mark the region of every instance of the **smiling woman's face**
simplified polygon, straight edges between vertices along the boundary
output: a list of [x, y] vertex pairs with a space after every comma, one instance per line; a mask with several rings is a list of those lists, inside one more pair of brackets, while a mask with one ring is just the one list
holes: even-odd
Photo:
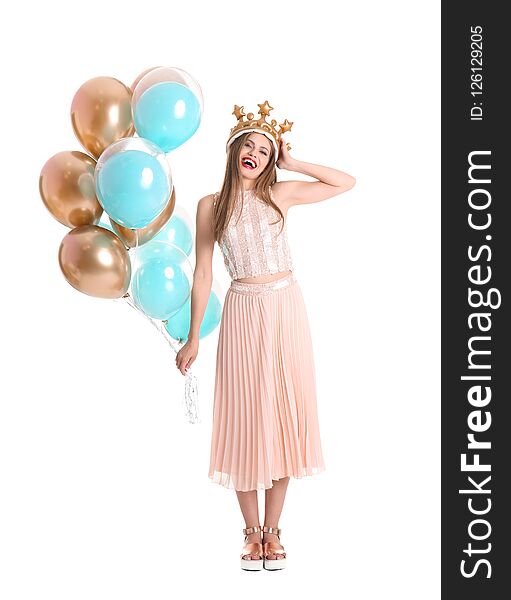
[[239, 166], [241, 175], [249, 179], [256, 179], [265, 169], [270, 159], [271, 151], [271, 143], [265, 135], [253, 131], [245, 140], [240, 148], [239, 161]]

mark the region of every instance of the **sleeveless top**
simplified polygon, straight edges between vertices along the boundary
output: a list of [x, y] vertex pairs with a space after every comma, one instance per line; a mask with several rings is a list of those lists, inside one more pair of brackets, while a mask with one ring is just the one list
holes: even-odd
[[[272, 274], [293, 269], [287, 234], [287, 217], [282, 224], [279, 213], [273, 208], [257, 197], [252, 190], [247, 190], [239, 196], [235, 204], [233, 212], [219, 243], [227, 270], [232, 279]], [[214, 206], [219, 195], [218, 191], [214, 196]], [[271, 199], [275, 201], [270, 187]]]

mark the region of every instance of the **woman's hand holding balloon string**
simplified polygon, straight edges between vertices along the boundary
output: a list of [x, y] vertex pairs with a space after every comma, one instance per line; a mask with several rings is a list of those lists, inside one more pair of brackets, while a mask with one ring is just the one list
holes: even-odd
[[197, 357], [199, 346], [199, 341], [194, 339], [189, 339], [177, 353], [176, 356], [176, 365], [180, 372], [185, 376], [187, 371], [191, 366]]

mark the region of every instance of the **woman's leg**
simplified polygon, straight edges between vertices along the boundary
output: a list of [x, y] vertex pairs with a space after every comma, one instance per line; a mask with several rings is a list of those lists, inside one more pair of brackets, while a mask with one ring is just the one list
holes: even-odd
[[[257, 490], [253, 490], [245, 492], [237, 491], [236, 492], [245, 523], [246, 528], [252, 527], [260, 524], [257, 494]], [[261, 542], [261, 532], [258, 532], [247, 535], [247, 543]], [[259, 558], [257, 554], [252, 554], [244, 556], [244, 558], [249, 560], [252, 558], [257, 559]]]
[[[268, 527], [277, 528], [281, 514], [290, 477], [286, 477], [279, 480], [274, 480], [272, 488], [265, 490], [265, 514], [264, 525]], [[280, 543], [276, 534], [263, 532], [263, 543], [268, 542], [273, 542]], [[281, 559], [283, 556], [276, 554], [270, 554], [269, 559]]]

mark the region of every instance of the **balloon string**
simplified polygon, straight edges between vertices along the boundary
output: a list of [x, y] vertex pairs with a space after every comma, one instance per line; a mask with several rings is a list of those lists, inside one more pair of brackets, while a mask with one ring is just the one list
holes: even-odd
[[[199, 413], [198, 394], [198, 380], [190, 368], [186, 373], [184, 397], [182, 403], [186, 417], [189, 423], [194, 424], [201, 422]], [[176, 354], [179, 350], [179, 345], [168, 332], [165, 326], [164, 322], [154, 320], [138, 307], [129, 294], [127, 292], [122, 298], [135, 310], [141, 314], [162, 334]]]

